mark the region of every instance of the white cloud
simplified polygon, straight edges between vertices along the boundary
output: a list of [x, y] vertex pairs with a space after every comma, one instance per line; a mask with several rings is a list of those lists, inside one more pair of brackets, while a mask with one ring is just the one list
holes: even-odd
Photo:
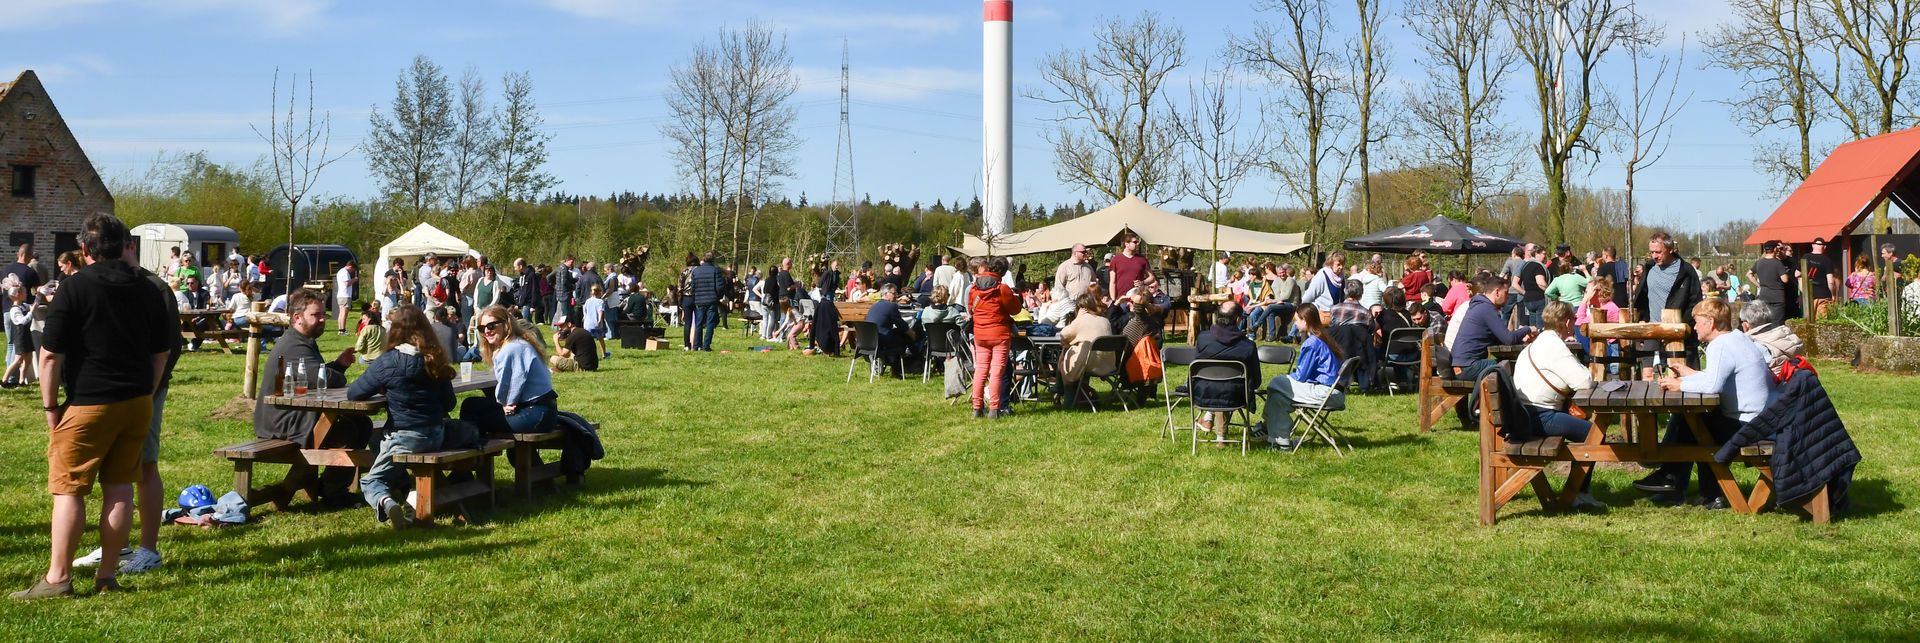
[[11, 81], [15, 73], [25, 70], [33, 70], [43, 83], [68, 83], [87, 76], [102, 75], [110, 75], [114, 69], [110, 61], [104, 56], [93, 54], [80, 54], [67, 56], [52, 60], [28, 60], [22, 61], [0, 60], [0, 82]]
[[[956, 94], [967, 94], [977, 97], [982, 84], [980, 71], [930, 67], [863, 68], [856, 65], [849, 69], [849, 90], [851, 99], [885, 102], [908, 102], [939, 94], [952, 97]], [[800, 79], [800, 94], [813, 97], [837, 97], [839, 88], [839, 68], [795, 66], [795, 71]]]
[[5, 16], [0, 22], [0, 30], [27, 30], [59, 25], [84, 17], [92, 7], [106, 4], [112, 0], [0, 0], [0, 16]]

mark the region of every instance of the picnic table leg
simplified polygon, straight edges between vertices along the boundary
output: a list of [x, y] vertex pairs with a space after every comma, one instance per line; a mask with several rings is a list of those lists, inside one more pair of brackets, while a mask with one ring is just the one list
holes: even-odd
[[532, 443], [516, 442], [510, 454], [511, 463], [515, 471], [514, 487], [516, 496], [529, 500], [532, 496], [532, 476], [535, 468], [534, 461], [536, 450]]
[[1557, 497], [1556, 507], [1560, 509], [1564, 509], [1571, 506], [1579, 491], [1591, 474], [1593, 463], [1585, 462], [1572, 462], [1570, 468], [1569, 473]]
[[[1739, 513], [1756, 513], [1757, 507], [1749, 505], [1746, 494], [1741, 490], [1727, 465], [1711, 461], [1707, 463], [1717, 479], [1717, 483], [1732, 509]], [[1684, 417], [1699, 445], [1712, 445], [1716, 444], [1700, 415], [1696, 413], [1689, 413]]]
[[423, 464], [408, 466], [415, 478], [416, 504], [414, 508], [416, 519], [424, 523], [432, 521], [434, 507], [436, 483], [438, 478], [436, 465], [427, 465]]
[[1770, 467], [1760, 467], [1760, 478], [1756, 483], [1752, 493], [1748, 499], [1749, 506], [1756, 508], [1763, 507], [1770, 498], [1773, 491], [1773, 478]]
[[482, 456], [476, 465], [475, 478], [485, 487], [486, 506], [489, 512], [497, 507], [495, 488], [495, 478], [494, 473], [495, 453], [487, 453]]
[[248, 460], [234, 460], [234, 490], [241, 494], [248, 505], [261, 505], [266, 499], [263, 493], [257, 492], [252, 485], [252, 476], [253, 462]]
[[1827, 524], [1830, 520], [1830, 510], [1829, 485], [1822, 485], [1805, 507], [1811, 516], [1814, 523], [1819, 524]]

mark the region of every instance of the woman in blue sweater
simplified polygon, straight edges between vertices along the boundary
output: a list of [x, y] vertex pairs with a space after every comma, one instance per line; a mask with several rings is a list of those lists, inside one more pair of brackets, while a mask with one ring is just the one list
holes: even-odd
[[421, 309], [403, 304], [392, 311], [385, 352], [371, 363], [366, 372], [348, 386], [348, 399], [365, 400], [384, 393], [390, 420], [389, 431], [382, 437], [375, 461], [360, 483], [364, 497], [377, 511], [377, 519], [391, 519], [397, 528], [412, 525], [415, 511], [403, 499], [410, 475], [392, 462], [395, 455], [436, 451], [443, 447], [444, 425], [455, 399], [451, 381], [456, 372]]
[[1329, 337], [1321, 319], [1320, 311], [1314, 304], [1302, 304], [1295, 313], [1294, 324], [1301, 337], [1305, 338], [1291, 374], [1274, 377], [1269, 383], [1264, 417], [1269, 443], [1276, 448], [1291, 449], [1294, 423], [1291, 413], [1295, 404], [1315, 404], [1344, 395], [1334, 387], [1342, 359], [1339, 349]]
[[461, 406], [460, 418], [478, 426], [483, 433], [541, 433], [555, 430], [557, 406], [546, 353], [540, 339], [514, 318], [513, 314], [504, 306], [492, 306], [479, 313], [478, 326], [481, 336], [480, 348], [482, 357], [490, 366], [498, 381], [493, 398], [475, 397], [467, 399]]

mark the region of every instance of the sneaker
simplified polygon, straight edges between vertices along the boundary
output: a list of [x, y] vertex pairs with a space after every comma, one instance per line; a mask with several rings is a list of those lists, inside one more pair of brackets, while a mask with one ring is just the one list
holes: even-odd
[[44, 577], [40, 577], [32, 587], [26, 590], [11, 593], [9, 597], [16, 601], [31, 601], [49, 598], [62, 597], [69, 597], [73, 595], [72, 584], [71, 580], [58, 584], [48, 584]]
[[121, 574], [136, 574], [159, 569], [162, 564], [162, 557], [157, 551], [143, 547], [137, 547], [131, 555], [121, 557], [117, 572]]
[[1634, 488], [1644, 492], [1658, 494], [1666, 494], [1678, 492], [1680, 489], [1671, 476], [1657, 472], [1632, 483]]
[[384, 514], [392, 523], [396, 529], [403, 529], [412, 526], [415, 522], [414, 510], [407, 503], [388, 498], [381, 501], [380, 505]]
[[1730, 508], [1730, 504], [1724, 496], [1720, 496], [1710, 499], [1702, 498], [1697, 504], [1707, 510], [1711, 511], [1724, 510]]
[[1291, 450], [1295, 447], [1292, 440], [1288, 438], [1271, 438], [1266, 441], [1274, 448], [1281, 450]]
[[1604, 510], [1608, 507], [1604, 502], [1600, 501], [1593, 497], [1588, 493], [1578, 493], [1572, 503], [1572, 508], [1579, 511], [1597, 511]]
[[986, 419], [997, 419], [1000, 412], [996, 409], [987, 409], [985, 412]]
[[985, 410], [982, 408], [973, 408], [972, 411], [972, 417], [977, 419], [985, 417]]
[[[85, 568], [96, 567], [101, 564], [103, 557], [103, 550], [98, 547], [86, 555], [73, 561], [72, 566], [76, 568]], [[123, 562], [133, 555], [134, 551], [132, 547], [127, 547], [122, 549], [120, 555]]]
[[604, 359], [610, 359], [611, 357], [611, 352], [609, 349], [608, 351], [604, 351], [603, 358]]

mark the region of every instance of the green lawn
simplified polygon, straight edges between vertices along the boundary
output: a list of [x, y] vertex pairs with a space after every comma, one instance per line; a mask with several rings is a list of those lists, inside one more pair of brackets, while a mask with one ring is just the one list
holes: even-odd
[[[1854, 375], [1844, 363], [1818, 364], [1867, 461], [1856, 472], [1855, 511], [1824, 527], [1775, 512], [1754, 516], [1652, 506], [1628, 486], [1635, 473], [1600, 471], [1594, 491], [1614, 509], [1601, 515], [1545, 515], [1525, 492], [1491, 529], [1475, 522], [1476, 436], [1458, 429], [1418, 435], [1411, 396], [1362, 398], [1339, 419], [1359, 443], [1357, 457], [1342, 459], [1323, 448], [1291, 454], [1187, 449], [1157, 437], [1163, 413], [1029, 411], [1000, 422], [973, 420], [919, 380], [843, 383], [846, 361], [782, 351], [755, 353], [737, 328], [718, 339], [732, 354], [618, 351], [599, 373], [555, 375], [563, 406], [600, 422], [608, 455], [569, 496], [505, 502], [486, 523], [397, 532], [374, 521], [371, 510], [258, 509], [253, 524], [214, 531], [169, 525], [162, 533], [163, 571], [125, 578], [135, 593], [21, 605], [0, 603], [0, 640], [167, 639], [1005, 639], [1899, 639], [1920, 636], [1920, 515], [1913, 509], [1920, 430], [1913, 394], [1920, 378]], [[44, 490], [46, 436], [32, 391], [0, 391], [0, 582], [24, 589], [45, 566], [49, 500]], [[172, 385], [162, 464], [170, 495], [195, 482], [225, 492], [232, 469], [209, 450], [252, 437], [247, 423], [206, 419], [239, 390], [241, 356], [187, 354]], [[322, 347], [336, 351], [347, 339], [326, 334]]]

